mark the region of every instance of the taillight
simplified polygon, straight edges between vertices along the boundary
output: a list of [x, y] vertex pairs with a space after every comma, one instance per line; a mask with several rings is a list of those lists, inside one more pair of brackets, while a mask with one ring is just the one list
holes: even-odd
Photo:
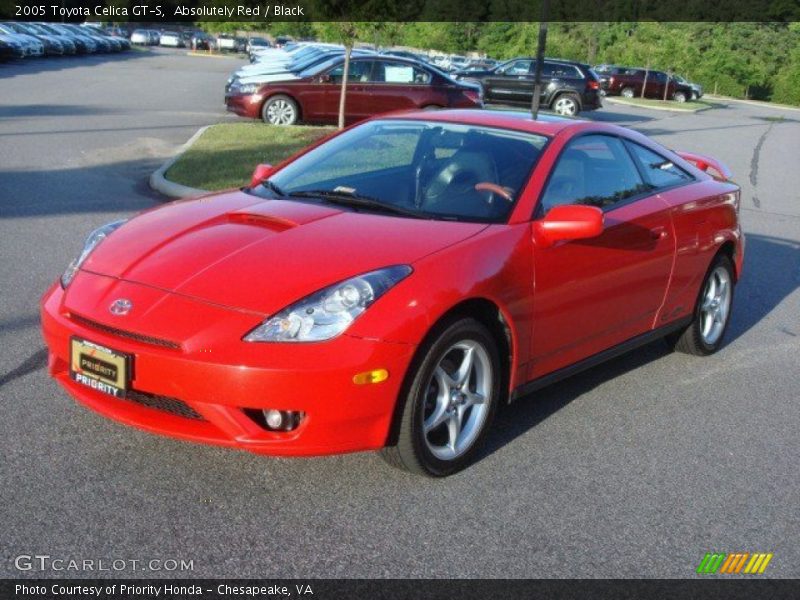
[[596, 90], [600, 89], [600, 85], [599, 81], [593, 80], [589, 80], [587, 83], [587, 89]]
[[609, 81], [609, 85], [612, 85], [614, 83], [615, 79], [613, 76], [611, 77], [610, 77], [608, 81]]
[[471, 90], [465, 90], [464, 92], [465, 96], [473, 102], [477, 104], [482, 104], [482, 96], [479, 91]]

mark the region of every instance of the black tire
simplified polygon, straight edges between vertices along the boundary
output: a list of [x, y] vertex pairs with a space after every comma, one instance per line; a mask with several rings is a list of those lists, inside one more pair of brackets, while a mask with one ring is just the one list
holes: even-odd
[[[667, 337], [667, 342], [674, 351], [697, 356], [706, 356], [714, 353], [721, 347], [730, 321], [731, 310], [733, 303], [735, 287], [735, 277], [733, 265], [729, 257], [723, 254], [718, 254], [713, 261], [707, 272], [699, 291], [694, 310], [692, 322], [686, 328]], [[710, 344], [704, 337], [702, 331], [702, 313], [701, 308], [710, 279], [718, 269], [723, 269], [727, 271], [730, 290], [730, 296], [724, 324], [718, 338]]]
[[686, 102], [687, 100], [686, 94], [683, 92], [677, 92], [673, 95], [673, 99], [677, 102], [682, 103]]
[[[396, 445], [381, 449], [382, 457], [391, 465], [415, 474], [433, 477], [444, 477], [460, 471], [472, 462], [484, 439], [496, 412], [504, 379], [501, 375], [501, 363], [496, 342], [489, 330], [480, 322], [470, 317], [462, 317], [442, 323], [420, 348], [410, 369], [398, 400], [402, 405]], [[423, 432], [424, 415], [429, 406], [429, 396], [436, 369], [451, 354], [453, 346], [461, 343], [478, 343], [485, 351], [485, 357], [491, 366], [491, 390], [485, 403], [486, 409], [485, 415], [472, 442], [462, 453], [448, 460], [444, 460], [434, 455]]]
[[626, 87], [621, 90], [620, 94], [622, 97], [629, 98], [634, 98], [635, 94], [635, 92], [634, 88], [630, 87]]
[[[288, 96], [282, 94], [278, 94], [269, 98], [264, 102], [261, 112], [262, 119], [265, 123], [274, 125], [287, 126], [296, 124], [299, 120], [300, 116], [299, 108], [295, 100]], [[282, 114], [291, 115], [284, 118], [274, 118], [275, 113], [279, 108]]]

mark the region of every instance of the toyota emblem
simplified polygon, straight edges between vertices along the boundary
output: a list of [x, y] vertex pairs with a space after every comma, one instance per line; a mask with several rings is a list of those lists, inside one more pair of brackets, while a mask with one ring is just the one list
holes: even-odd
[[133, 305], [131, 301], [127, 299], [123, 298], [116, 299], [110, 306], [109, 311], [113, 314], [119, 316], [127, 315], [130, 311]]

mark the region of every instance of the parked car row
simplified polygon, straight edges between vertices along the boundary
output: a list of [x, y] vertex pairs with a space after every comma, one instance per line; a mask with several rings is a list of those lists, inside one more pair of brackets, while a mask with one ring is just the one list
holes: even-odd
[[0, 59], [8, 59], [47, 56], [57, 56], [109, 52], [117, 52], [130, 49], [131, 44], [126, 38], [110, 33], [96, 26], [65, 23], [44, 23], [5, 21], [0, 23]]
[[699, 99], [703, 94], [702, 86], [690, 82], [681, 76], [671, 75], [662, 71], [637, 67], [629, 67], [614, 65], [597, 65], [593, 69], [599, 76], [603, 93], [610, 96], [616, 95], [628, 98], [641, 97], [656, 99], [667, 99], [683, 102]]
[[[537, 66], [535, 57], [520, 57], [501, 63], [488, 58], [471, 60], [457, 55], [428, 58], [423, 55], [403, 49], [392, 48], [377, 50], [366, 48], [354, 48], [348, 78], [347, 121], [356, 121], [376, 113], [405, 108], [482, 107], [484, 102], [528, 106], [532, 103]], [[225, 99], [228, 110], [249, 118], [260, 118], [269, 123], [287, 125], [301, 120], [311, 122], [331, 122], [336, 120], [345, 48], [335, 44], [298, 42], [290, 41], [280, 47], [261, 46], [249, 48], [251, 64], [242, 67], [230, 76], [225, 88]], [[580, 112], [600, 109], [604, 95], [639, 96], [671, 100], [682, 102], [698, 99], [703, 93], [702, 87], [678, 76], [655, 70], [607, 65], [591, 66], [581, 62], [546, 57], [541, 66], [541, 85], [540, 106], [564, 116], [575, 116]], [[464, 65], [447, 73], [455, 65]]]
[[[225, 102], [228, 110], [241, 116], [258, 119], [277, 125], [290, 125], [300, 121], [326, 123], [337, 122], [340, 90], [344, 72], [344, 48], [329, 44], [297, 44], [289, 48], [275, 49], [261, 53], [255, 63], [242, 67], [229, 78], [225, 90]], [[468, 82], [458, 82], [434, 67], [416, 60], [359, 49], [352, 52], [347, 79], [346, 121], [354, 122], [376, 114], [402, 109], [465, 108], [479, 108], [484, 105], [480, 85]]]
[[222, 52], [231, 52], [244, 53], [255, 47], [270, 47], [269, 41], [262, 37], [255, 37], [249, 38], [224, 34], [215, 37], [200, 30], [193, 29], [175, 30], [162, 30], [139, 28], [131, 32], [130, 39], [133, 44], [148, 46], [157, 46], [176, 48], [188, 48], [194, 50], [214, 50]]

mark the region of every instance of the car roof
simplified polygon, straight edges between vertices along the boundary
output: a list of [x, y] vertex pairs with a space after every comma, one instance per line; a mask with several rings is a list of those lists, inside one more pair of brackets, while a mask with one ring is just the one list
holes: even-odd
[[501, 110], [449, 109], [433, 111], [425, 110], [403, 111], [382, 115], [375, 119], [402, 119], [445, 122], [494, 127], [543, 135], [550, 137], [554, 136], [563, 130], [589, 124], [598, 124], [586, 120], [562, 117], [549, 114], [540, 114], [536, 121], [531, 118], [530, 113], [521, 111]]

